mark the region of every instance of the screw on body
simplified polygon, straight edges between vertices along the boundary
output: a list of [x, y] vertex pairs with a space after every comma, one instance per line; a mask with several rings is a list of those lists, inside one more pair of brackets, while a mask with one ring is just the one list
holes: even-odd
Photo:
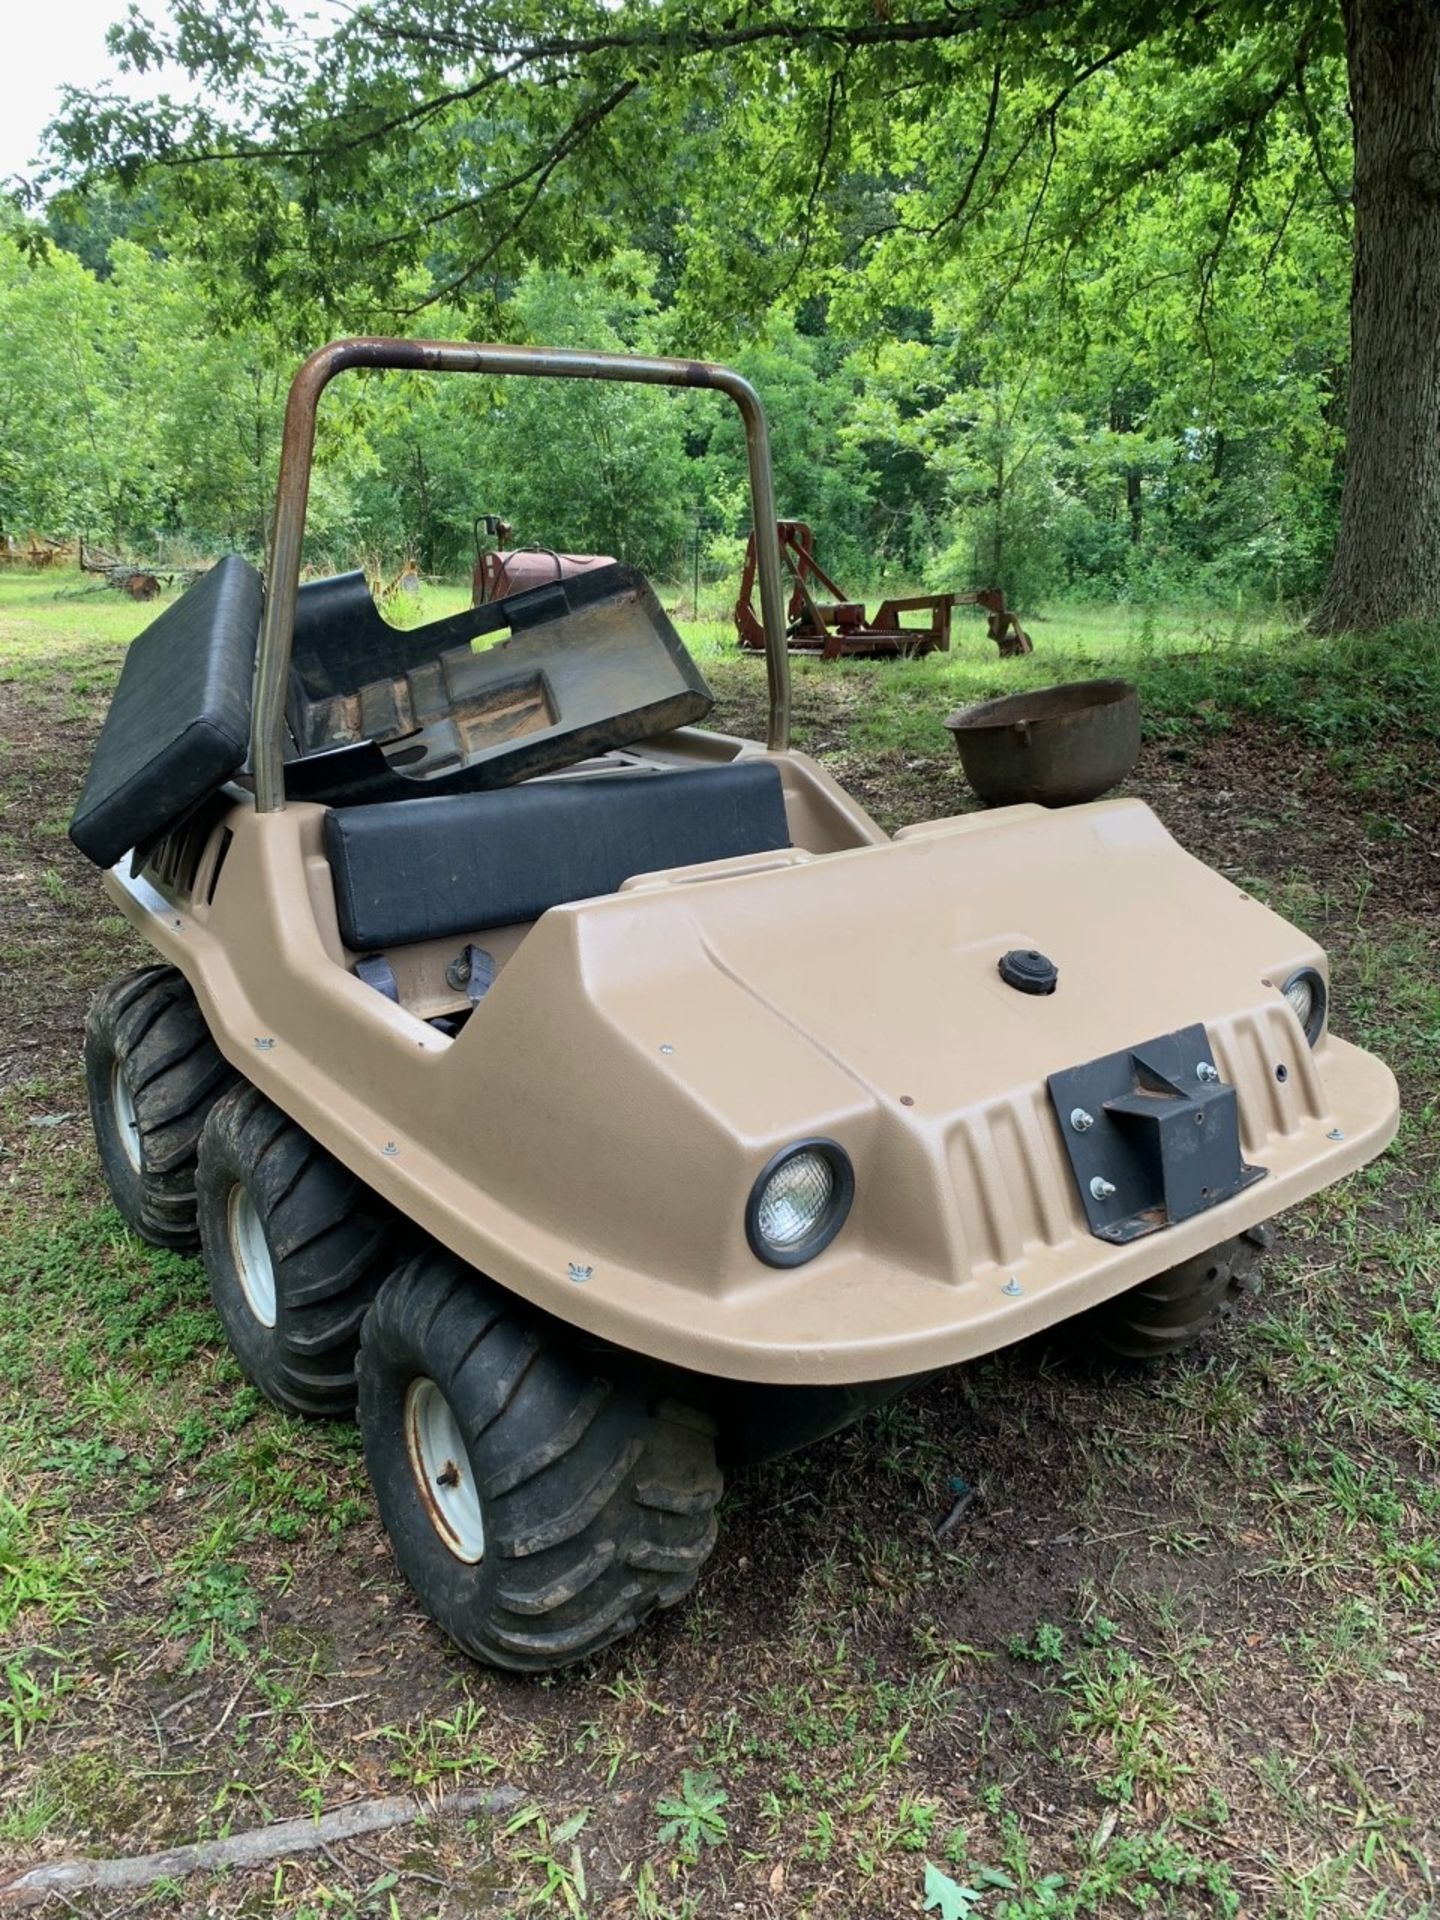
[[1203, 1084], [1213, 1084], [1218, 1083], [1220, 1076], [1217, 1068], [1208, 1061], [1202, 1061], [1196, 1065], [1196, 1079]]
[[1070, 1118], [1070, 1124], [1076, 1132], [1082, 1133], [1088, 1130], [1094, 1123], [1093, 1115], [1084, 1109], [1078, 1106], [1071, 1111]]
[[1095, 1175], [1089, 1183], [1089, 1189], [1093, 1198], [1098, 1201], [1104, 1200], [1114, 1195], [1116, 1188], [1113, 1184], [1100, 1175]]

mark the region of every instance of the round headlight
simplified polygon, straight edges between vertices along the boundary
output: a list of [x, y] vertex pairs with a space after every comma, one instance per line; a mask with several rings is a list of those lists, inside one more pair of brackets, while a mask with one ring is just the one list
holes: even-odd
[[767, 1264], [783, 1267], [800, 1265], [823, 1251], [843, 1224], [853, 1199], [854, 1179], [848, 1155], [834, 1142], [817, 1140], [798, 1143], [773, 1157], [754, 1183], [746, 1210], [746, 1232], [752, 1251]]
[[1298, 1019], [1309, 1045], [1315, 1047], [1324, 1029], [1327, 1004], [1327, 993], [1324, 979], [1315, 969], [1305, 968], [1296, 972], [1285, 983], [1281, 991]]

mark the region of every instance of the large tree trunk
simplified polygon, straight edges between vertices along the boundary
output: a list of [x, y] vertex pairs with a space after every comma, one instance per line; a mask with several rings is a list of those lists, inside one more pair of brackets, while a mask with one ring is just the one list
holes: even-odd
[[1440, 7], [1435, 0], [1343, 0], [1355, 144], [1354, 248], [1347, 448], [1338, 540], [1330, 579], [1313, 623], [1318, 632], [1372, 629], [1398, 619], [1440, 615]]

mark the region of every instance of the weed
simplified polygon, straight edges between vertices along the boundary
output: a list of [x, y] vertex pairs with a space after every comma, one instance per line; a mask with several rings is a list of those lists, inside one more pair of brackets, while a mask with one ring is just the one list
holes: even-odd
[[245, 1636], [255, 1629], [260, 1617], [260, 1603], [243, 1568], [225, 1561], [215, 1561], [185, 1581], [166, 1621], [166, 1631], [181, 1637], [196, 1635], [185, 1662], [187, 1671], [194, 1671], [212, 1662], [220, 1645], [232, 1654], [244, 1653]]
[[702, 1848], [718, 1846], [727, 1839], [728, 1829], [722, 1810], [728, 1804], [729, 1794], [719, 1786], [715, 1775], [711, 1771], [685, 1769], [679, 1792], [661, 1798], [655, 1807], [660, 1823], [658, 1837], [662, 1845], [678, 1843], [682, 1857], [697, 1860]]
[[576, 1916], [583, 1915], [588, 1894], [584, 1864], [578, 1838], [591, 1816], [586, 1808], [552, 1827], [546, 1814], [536, 1805], [521, 1809], [506, 1825], [505, 1834], [516, 1841], [511, 1850], [515, 1859], [539, 1872], [541, 1884], [528, 1892], [524, 1899], [529, 1908], [561, 1909]]

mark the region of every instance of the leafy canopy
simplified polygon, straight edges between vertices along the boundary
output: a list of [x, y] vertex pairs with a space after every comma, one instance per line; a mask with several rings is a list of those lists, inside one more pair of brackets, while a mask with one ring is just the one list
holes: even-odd
[[[782, 512], [812, 520], [840, 577], [862, 582], [888, 562], [947, 585], [999, 578], [1022, 603], [1054, 590], [1150, 591], [1162, 582], [1287, 593], [1313, 590], [1333, 531], [1349, 266], [1349, 132], [1334, 0], [1088, 0], [1046, 7], [1031, 0], [786, 0], [762, 7], [647, 0], [379, 0], [305, 29], [256, 0], [181, 0], [163, 21], [133, 12], [113, 37], [123, 72], [114, 88], [71, 98], [53, 136], [59, 192], [18, 238], [36, 264], [29, 294], [12, 274], [0, 299], [53, 308], [74, 337], [67, 420], [23, 398], [0, 437], [26, 473], [23, 510], [49, 526], [78, 501], [115, 524], [261, 541], [284, 373], [321, 337], [359, 329], [569, 340], [736, 358], [771, 406]], [[728, 566], [745, 518], [738, 435], [721, 414], [675, 396], [394, 380], [341, 383], [328, 403], [315, 521], [323, 541], [412, 547], [426, 566], [463, 563], [475, 512], [501, 510], [530, 538], [675, 566], [695, 527]], [[148, 352], [180, 370], [132, 405], [120, 373], [133, 363], [112, 281], [143, 257], [157, 286], [136, 291]], [[202, 80], [198, 103], [129, 103], [124, 72], [171, 61]], [[57, 253], [45, 263], [46, 237], [85, 254], [86, 285]]]

